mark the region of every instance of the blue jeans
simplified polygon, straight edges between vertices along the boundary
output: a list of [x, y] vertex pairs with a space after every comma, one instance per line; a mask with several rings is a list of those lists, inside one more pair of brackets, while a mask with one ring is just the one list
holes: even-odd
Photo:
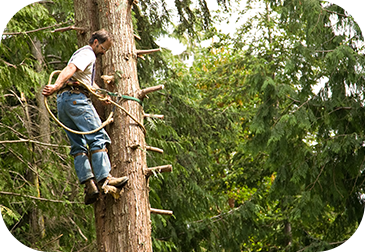
[[[96, 150], [105, 149], [107, 144], [111, 142], [109, 137], [104, 128], [95, 133], [86, 135], [78, 135], [65, 130], [71, 144], [71, 149], [70, 154], [75, 156], [74, 163], [75, 169], [80, 182], [82, 183], [95, 176], [97, 182], [105, 178], [109, 175], [111, 168], [109, 158], [106, 152], [97, 152], [91, 155], [92, 168], [87, 155], [75, 155], [79, 153], [85, 153], [92, 152]], [[57, 95], [57, 104], [59, 120], [68, 127], [75, 130], [84, 132], [93, 130], [101, 125], [101, 121], [90, 99], [81, 93], [77, 94], [67, 91]]]

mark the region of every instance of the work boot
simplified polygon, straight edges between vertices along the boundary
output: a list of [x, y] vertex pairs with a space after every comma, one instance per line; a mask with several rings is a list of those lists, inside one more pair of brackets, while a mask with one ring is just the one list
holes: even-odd
[[100, 181], [99, 184], [101, 187], [103, 186], [106, 179], [108, 179], [108, 181], [107, 185], [113, 186], [120, 189], [124, 187], [128, 181], [129, 180], [128, 177], [124, 176], [124, 177], [115, 178], [110, 175], [107, 178]]
[[89, 179], [84, 183], [85, 185], [85, 204], [87, 205], [92, 204], [97, 200], [99, 193], [98, 189], [94, 180], [93, 179]]

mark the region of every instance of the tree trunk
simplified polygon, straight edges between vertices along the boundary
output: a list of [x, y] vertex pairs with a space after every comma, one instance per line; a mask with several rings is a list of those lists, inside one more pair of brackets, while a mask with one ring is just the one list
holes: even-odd
[[[36, 207], [37, 206], [32, 206], [29, 212], [29, 222], [30, 228], [34, 243], [45, 237], [45, 231], [44, 218], [41, 210]], [[41, 136], [41, 141], [46, 142], [50, 142], [49, 139], [50, 134], [49, 125], [49, 117], [44, 105], [43, 102], [39, 103], [40, 96], [42, 96], [40, 92], [37, 92], [36, 97], [38, 102], [40, 119], [39, 135]], [[37, 39], [33, 39], [32, 46], [32, 52], [33, 56], [37, 59], [36, 71], [41, 73], [42, 69], [42, 63], [41, 42]], [[37, 193], [36, 197], [41, 197], [39, 176], [38, 173], [38, 165], [34, 165], [35, 171], [29, 170], [27, 172], [27, 178], [30, 183], [35, 187]], [[25, 97], [21, 96], [24, 102], [26, 119], [26, 126], [30, 140], [34, 137], [34, 131], [30, 114], [30, 109]], [[36, 152], [40, 153], [41, 151], [36, 150], [36, 148], [32, 143], [32, 153]], [[34, 159], [34, 164], [38, 163]]]
[[[95, 214], [97, 235], [98, 251], [102, 252], [109, 251], [152, 251], [149, 194], [148, 179], [143, 172], [146, 167], [146, 155], [142, 149], [146, 148], [144, 133], [140, 127], [120, 109], [116, 108], [114, 118], [114, 123], [106, 127], [113, 143], [109, 147], [109, 155], [112, 166], [111, 174], [116, 177], [129, 176], [129, 181], [127, 185], [122, 191], [119, 198], [115, 198], [110, 195], [103, 195], [95, 204]], [[85, 42], [93, 31], [103, 28], [113, 35], [114, 44], [102, 59], [98, 59], [98, 70], [99, 76], [102, 74], [118, 76], [116, 81], [107, 86], [109, 90], [122, 94], [136, 97], [140, 90], [137, 73], [137, 59], [131, 13], [133, 1], [123, 0], [96, 0], [92, 1], [75, 0], [76, 25], [93, 29], [78, 37]], [[143, 108], [138, 102], [128, 100], [120, 104], [139, 121], [143, 123]], [[91, 6], [84, 3], [90, 2]]]

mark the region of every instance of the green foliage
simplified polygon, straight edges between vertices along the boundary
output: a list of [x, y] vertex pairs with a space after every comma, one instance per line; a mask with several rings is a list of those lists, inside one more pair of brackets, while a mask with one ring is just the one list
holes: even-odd
[[[177, 66], [178, 80], [172, 77], [164, 83], [167, 87], [164, 100], [159, 100], [166, 108], [158, 111], [166, 116], [165, 125], [156, 124], [157, 138], [167, 138], [162, 132], [167, 132], [180, 146], [170, 159], [175, 168], [174, 174], [156, 178], [162, 185], [151, 184], [153, 198], [158, 197], [158, 204], [174, 210], [176, 218], [160, 221], [164, 231], [155, 231], [154, 236], [172, 240], [180, 247], [175, 251], [296, 251], [316, 251], [329, 249], [339, 245], [354, 233], [363, 214], [363, 204], [359, 196], [363, 192], [362, 177], [363, 163], [362, 94], [363, 77], [361, 48], [362, 36], [352, 18], [345, 15], [344, 11], [336, 6], [316, 1], [301, 1], [300, 6], [296, 1], [262, 2], [262, 13], [253, 17], [237, 31], [237, 41], [217, 34], [219, 40], [207, 49], [196, 50], [193, 66], [188, 71]], [[354, 34], [341, 34], [336, 28], [340, 24], [352, 27]], [[181, 190], [178, 184], [172, 182], [175, 176], [190, 190]], [[325, 86], [317, 94], [312, 90], [322, 82]], [[336, 15], [339, 21], [333, 26], [330, 19]], [[253, 29], [261, 36], [247, 36]], [[170, 124], [174, 130], [165, 126]], [[184, 224], [178, 222], [183, 218]]]
[[[4, 220], [10, 231], [19, 241], [30, 247], [44, 251], [58, 250], [67, 251], [89, 247], [90, 252], [95, 245], [95, 231], [92, 208], [83, 206], [83, 193], [79, 188], [72, 164], [72, 160], [69, 156], [68, 142], [63, 131], [53, 123], [50, 124], [50, 135], [40, 127], [42, 101], [36, 99], [41, 87], [45, 85], [51, 72], [55, 69], [63, 68], [76, 47], [76, 41], [75, 34], [70, 33], [64, 34], [50, 32], [59, 26], [69, 24], [73, 15], [73, 2], [61, 0], [46, 4], [32, 4], [19, 11], [8, 24], [2, 39], [0, 47], [0, 94], [1, 99], [0, 106], [0, 202], [1, 210]], [[31, 32], [44, 27], [51, 27], [43, 30]], [[37, 57], [37, 49], [41, 58]], [[33, 222], [39, 221], [38, 226]], [[82, 235], [88, 238], [87, 242]]]
[[[139, 80], [142, 87], [164, 84], [165, 89], [151, 95], [144, 103], [145, 112], [165, 115], [164, 120], [149, 118], [145, 120], [148, 145], [163, 148], [164, 154], [147, 152], [148, 166], [172, 164], [174, 171], [169, 174], [155, 174], [150, 179], [150, 203], [153, 208], [170, 209], [174, 211], [173, 217], [151, 215], [154, 251], [319, 251], [334, 248], [354, 234], [363, 213], [364, 174], [363, 88], [364, 80], [363, 38], [357, 23], [342, 9], [326, 2], [306, 0], [265, 1], [253, 0], [242, 11], [242, 15], [253, 9], [253, 5], [262, 5], [260, 11], [239, 28], [234, 36], [219, 33], [211, 26], [213, 19], [221, 20], [221, 13], [229, 10], [229, 1], [218, 1], [224, 8], [211, 16], [204, 1], [199, 1], [195, 7], [188, 1], [174, 1], [180, 20], [175, 26], [172, 12], [165, 1], [143, 1], [133, 8], [135, 31], [142, 39], [136, 43], [139, 50], [159, 47], [154, 40], [161, 35], [172, 35], [190, 46], [188, 50], [195, 55], [193, 65], [189, 68], [181, 61], [182, 56], [173, 56], [167, 50], [147, 56], [145, 61], [138, 61]], [[36, 95], [49, 73], [63, 67], [76, 47], [75, 32], [51, 33], [52, 28], [30, 33], [24, 32], [43, 27], [73, 23], [72, 1], [60, 1], [49, 4], [33, 4], [19, 12], [8, 25], [6, 32], [20, 32], [24, 33], [4, 36], [0, 48], [0, 91], [2, 99], [0, 114], [0, 207], [6, 223], [14, 236], [31, 248], [68, 251], [86, 249], [94, 252], [96, 245], [92, 208], [74, 202], [82, 202], [82, 194], [72, 167], [65, 134], [51, 122], [51, 145], [44, 145], [42, 131], [39, 126], [40, 108]], [[30, 235], [32, 212], [41, 211], [45, 225], [45, 237]], [[208, 48], [193, 47], [199, 40], [214, 37], [215, 42]], [[37, 41], [41, 43], [42, 59], [35, 58], [34, 46]], [[35, 171], [38, 176], [39, 184], [31, 182]], [[350, 27], [351, 34], [343, 32], [340, 27]], [[314, 89], [322, 83], [320, 91]]]

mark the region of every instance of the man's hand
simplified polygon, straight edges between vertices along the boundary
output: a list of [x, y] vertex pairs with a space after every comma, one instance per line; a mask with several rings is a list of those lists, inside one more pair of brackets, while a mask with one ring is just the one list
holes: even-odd
[[45, 96], [49, 96], [53, 94], [54, 92], [58, 91], [58, 87], [55, 85], [46, 85], [43, 90], [42, 93]]
[[71, 78], [74, 73], [78, 70], [76, 66], [72, 63], [71, 63], [65, 67], [59, 75], [54, 85], [46, 85], [41, 93], [45, 96], [49, 96], [51, 95], [62, 88], [63, 84], [70, 78]]

